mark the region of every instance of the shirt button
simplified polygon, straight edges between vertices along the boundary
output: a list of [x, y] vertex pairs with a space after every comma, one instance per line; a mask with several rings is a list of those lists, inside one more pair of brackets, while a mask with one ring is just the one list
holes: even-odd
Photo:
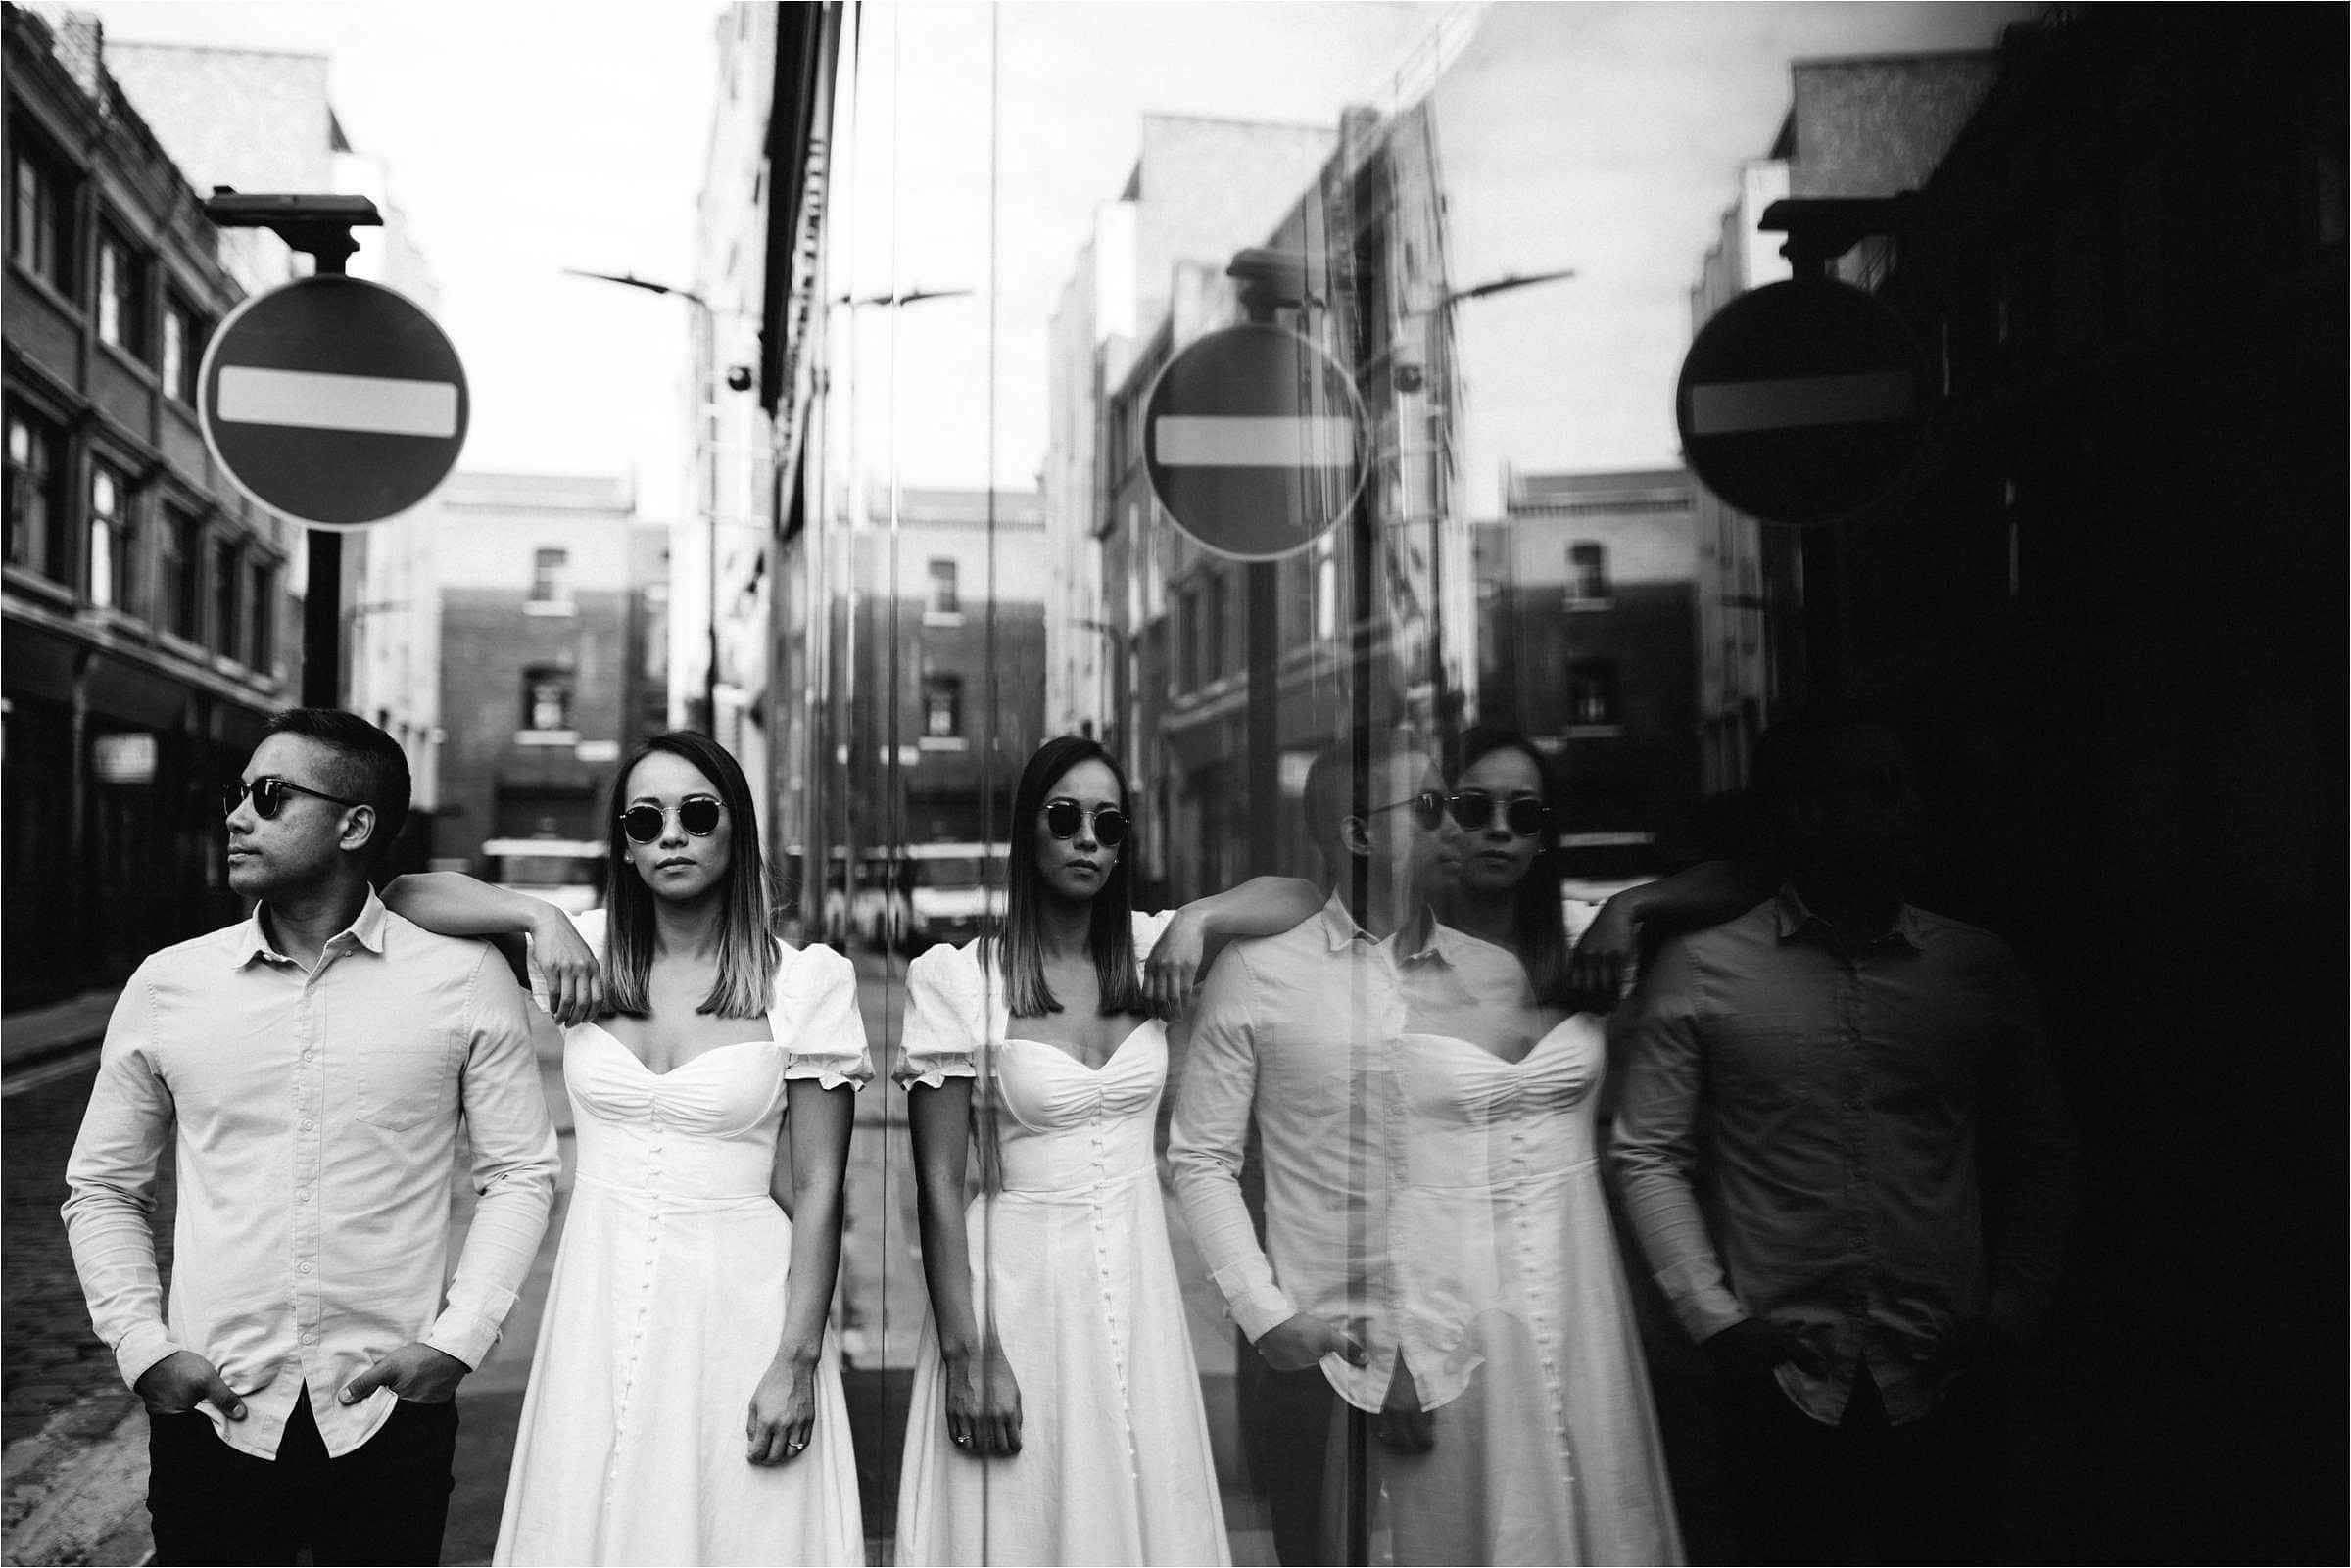
[[298, 1266], [299, 1272], [307, 1275], [315, 1272], [315, 1263], [309, 1259], [304, 1259]]
[[302, 1342], [307, 1345], [313, 1345], [317, 1342], [318, 1336], [315, 1330], [304, 1332], [301, 1336]]
[[297, 1196], [298, 1202], [307, 1203], [312, 1200], [312, 1191], [308, 1188], [298, 1189]]

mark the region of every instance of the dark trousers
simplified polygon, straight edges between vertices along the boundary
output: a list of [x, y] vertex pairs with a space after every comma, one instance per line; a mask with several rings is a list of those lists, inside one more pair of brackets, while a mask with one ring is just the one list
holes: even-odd
[[2000, 1521], [2000, 1485], [2004, 1451], [2004, 1402], [1994, 1376], [1982, 1372], [1960, 1378], [1934, 1412], [1897, 1426], [1889, 1422], [1879, 1391], [1865, 1368], [1839, 1426], [1822, 1425], [1796, 1407], [1770, 1378], [1724, 1380], [1723, 1420], [1730, 1509], [1741, 1560], [1748, 1563], [1975, 1563], [1998, 1561], [2005, 1541]]
[[316, 1564], [438, 1564], [449, 1504], [457, 1420], [455, 1402], [429, 1405], [401, 1401], [386, 1423], [360, 1449], [338, 1458], [328, 1457], [306, 1396], [298, 1400], [274, 1461], [228, 1448], [203, 1412], [149, 1416], [151, 1471], [148, 1500], [159, 1564], [293, 1564], [304, 1548]]
[[1270, 1368], [1245, 1338], [1236, 1336], [1235, 1401], [1242, 1448], [1255, 1491], [1268, 1509], [1277, 1560], [1287, 1568], [1367, 1562], [1369, 1502], [1365, 1467], [1369, 1455], [1369, 1418], [1341, 1401], [1319, 1366], [1288, 1373]]

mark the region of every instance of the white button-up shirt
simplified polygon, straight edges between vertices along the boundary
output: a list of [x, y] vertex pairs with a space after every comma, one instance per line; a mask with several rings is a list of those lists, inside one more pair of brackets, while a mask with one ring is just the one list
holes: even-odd
[[[1367, 1411], [1381, 1408], [1399, 1350], [1415, 1367], [1434, 1365], [1434, 1347], [1412, 1345], [1404, 1299], [1415, 1283], [1397, 1277], [1387, 1206], [1402, 1135], [1394, 1077], [1394, 1044], [1409, 1029], [1431, 1029], [1477, 1038], [1488, 1009], [1517, 1005], [1525, 994], [1524, 976], [1512, 955], [1431, 922], [1419, 946], [1371, 938], [1335, 895], [1318, 916], [1279, 935], [1232, 944], [1216, 960], [1192, 1022], [1169, 1146], [1173, 1184], [1195, 1242], [1236, 1323], [1252, 1341], [1301, 1311], [1338, 1321], [1354, 1331], [1369, 1354], [1363, 1369], [1325, 1356], [1322, 1370], [1342, 1397]], [[1261, 1134], [1266, 1199], [1266, 1248], [1259, 1245], [1238, 1179], [1251, 1118]]]
[[[138, 968], [114, 1010], [90, 1102], [69, 1164], [65, 1222], [95, 1325], [128, 1384], [181, 1348], [209, 1357], [248, 1407], [242, 1422], [203, 1407], [231, 1448], [271, 1458], [304, 1387], [329, 1455], [355, 1450], [391, 1415], [396, 1397], [386, 1388], [346, 1408], [338, 1390], [381, 1354], [416, 1339], [476, 1366], [495, 1342], [546, 1228], [559, 1158], [532, 1045], [528, 1004], [498, 952], [484, 942], [437, 936], [389, 912], [371, 891], [360, 914], [309, 970], [270, 947], [259, 917], [158, 952]], [[151, 1222], [165, 1142], [173, 1137], [177, 1190], [169, 1309], [166, 1313]], [[449, 1247], [449, 1195], [461, 1117], [478, 1203], [443, 1305]]]

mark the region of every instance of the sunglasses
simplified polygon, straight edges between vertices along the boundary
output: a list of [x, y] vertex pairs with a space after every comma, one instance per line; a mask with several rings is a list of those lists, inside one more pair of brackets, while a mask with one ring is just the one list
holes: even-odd
[[1370, 808], [1367, 814], [1373, 816], [1394, 810], [1410, 808], [1417, 825], [1424, 830], [1434, 830], [1442, 822], [1448, 798], [1437, 790], [1420, 790], [1408, 799]]
[[239, 783], [224, 786], [221, 793], [222, 816], [233, 815], [250, 793], [256, 817], [262, 820], [275, 820], [288, 794], [308, 795], [348, 807], [365, 804], [294, 784], [277, 776], [262, 776], [249, 784]]
[[[689, 795], [675, 807], [678, 824], [687, 833], [697, 837], [710, 835], [720, 824], [724, 808], [720, 799], [705, 795]], [[618, 819], [627, 837], [637, 844], [651, 844], [662, 835], [668, 813], [663, 807], [647, 802], [629, 807]]]
[[1116, 847], [1123, 843], [1129, 830], [1129, 821], [1124, 812], [1115, 806], [1102, 806], [1089, 813], [1073, 800], [1056, 800], [1045, 805], [1043, 818], [1047, 831], [1057, 840], [1071, 839], [1090, 818], [1092, 837], [1104, 847]]
[[1536, 796], [1518, 796], [1500, 802], [1488, 790], [1470, 789], [1456, 792], [1448, 797], [1451, 814], [1456, 824], [1465, 832], [1481, 832], [1494, 820], [1498, 804], [1503, 823], [1512, 834], [1523, 837], [1536, 836], [1549, 817], [1549, 808]]

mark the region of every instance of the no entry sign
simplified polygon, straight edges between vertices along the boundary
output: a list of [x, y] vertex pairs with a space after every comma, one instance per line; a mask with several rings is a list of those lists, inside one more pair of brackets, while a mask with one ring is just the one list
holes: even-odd
[[1351, 377], [1309, 340], [1278, 327], [1250, 323], [1206, 334], [1176, 355], [1151, 389], [1144, 409], [1146, 470], [1154, 492], [1175, 522], [1203, 546], [1226, 557], [1256, 560], [1277, 559], [1304, 547], [1344, 517], [1364, 483], [1364, 413]]
[[1728, 304], [1702, 328], [1685, 358], [1676, 397], [1677, 421], [1688, 465], [1725, 503], [1764, 520], [1792, 524], [1823, 523], [1847, 516], [1883, 498], [1905, 476], [1925, 443], [1930, 391], [1926, 356], [1902, 319], [1872, 297], [1849, 286], [1820, 278], [1770, 283]]
[[199, 415], [210, 450], [239, 488], [255, 499], [300, 522], [326, 528], [355, 528], [388, 519], [423, 501], [452, 470], [461, 451], [469, 414], [466, 383], [456, 352], [432, 318], [401, 294], [364, 280], [330, 274], [302, 279], [245, 302], [222, 322], [207, 349], [199, 376]]

